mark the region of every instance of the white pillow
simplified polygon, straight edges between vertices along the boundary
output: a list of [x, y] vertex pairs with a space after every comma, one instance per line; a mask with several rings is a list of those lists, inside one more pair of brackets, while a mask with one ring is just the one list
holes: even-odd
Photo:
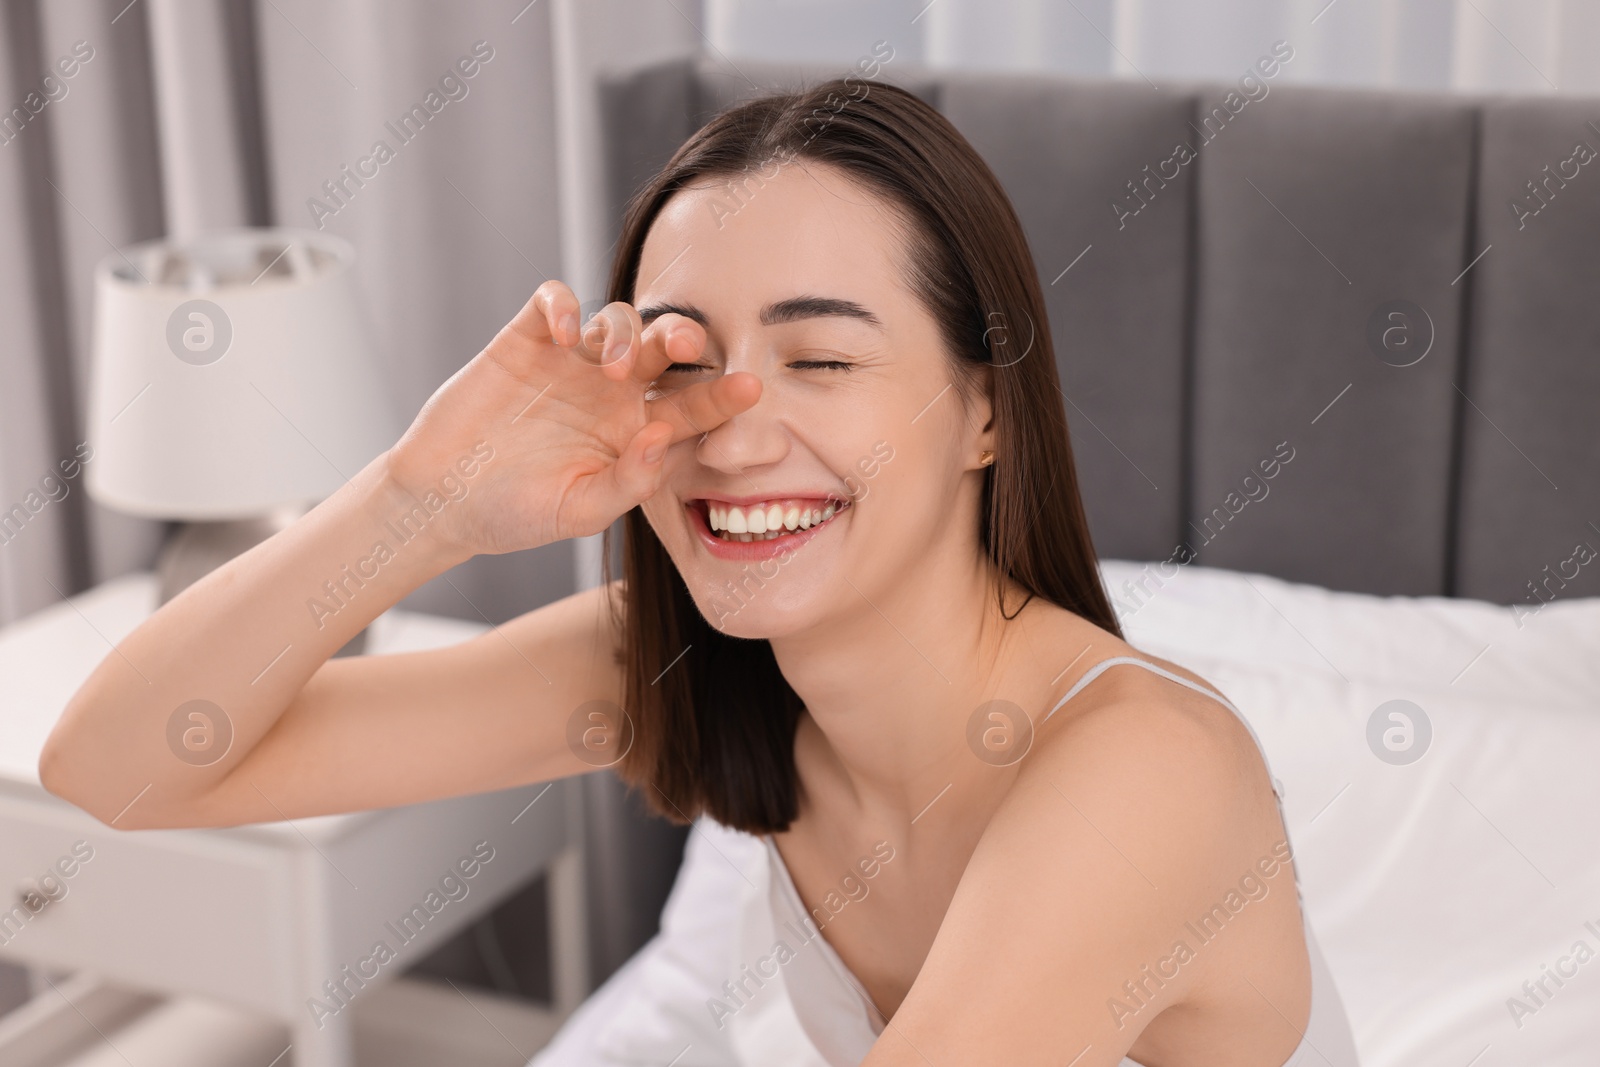
[[[1366, 1067], [1495, 1067], [1500, 1064], [1591, 1065], [1600, 1029], [1600, 599], [1554, 601], [1533, 614], [1468, 600], [1365, 596], [1193, 565], [1163, 574], [1157, 565], [1106, 560], [1101, 569], [1131, 645], [1189, 668], [1217, 686], [1251, 721], [1284, 788], [1284, 806], [1312, 924], [1340, 989]], [[1409, 751], [1387, 749], [1382, 736], [1399, 722], [1384, 715], [1368, 735], [1375, 710], [1392, 700], [1411, 701], [1421, 712]]]

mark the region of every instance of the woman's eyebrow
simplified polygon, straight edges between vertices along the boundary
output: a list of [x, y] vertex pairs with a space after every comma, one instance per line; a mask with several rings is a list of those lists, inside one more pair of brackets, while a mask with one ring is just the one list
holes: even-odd
[[[815, 317], [841, 316], [855, 318], [881, 330], [884, 326], [876, 315], [861, 305], [849, 300], [817, 296], [800, 296], [770, 304], [761, 310], [760, 320], [763, 325], [774, 325]], [[665, 314], [679, 314], [708, 328], [708, 320], [703, 312], [692, 306], [664, 303], [638, 309], [644, 325]]]
[[652, 305], [638, 309], [642, 323], [647, 325], [655, 319], [666, 314], [676, 314], [690, 319], [708, 328], [707, 318], [700, 310], [691, 306], [669, 304]]
[[766, 326], [814, 317], [840, 316], [855, 318], [881, 330], [883, 324], [871, 311], [853, 301], [819, 296], [801, 296], [770, 304], [762, 310], [760, 321]]

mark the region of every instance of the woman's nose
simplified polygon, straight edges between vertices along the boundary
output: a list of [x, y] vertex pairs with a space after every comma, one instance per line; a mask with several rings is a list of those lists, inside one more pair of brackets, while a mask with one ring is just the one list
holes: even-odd
[[706, 466], [729, 474], [738, 474], [778, 462], [787, 455], [791, 442], [790, 435], [781, 421], [781, 404], [760, 361], [733, 357], [725, 363], [724, 374], [742, 370], [756, 374], [763, 379], [761, 396], [752, 407], [728, 419], [701, 437], [696, 453], [697, 459]]

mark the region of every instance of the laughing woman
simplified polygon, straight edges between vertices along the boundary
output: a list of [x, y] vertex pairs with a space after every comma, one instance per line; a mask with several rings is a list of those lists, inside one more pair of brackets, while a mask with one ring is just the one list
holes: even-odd
[[[913, 95], [887, 85], [835, 82], [737, 105], [697, 132], [629, 205], [603, 311], [586, 324], [568, 287], [546, 282], [489, 344], [436, 392], [398, 442], [297, 523], [188, 588], [126, 638], [73, 697], [39, 765], [45, 787], [120, 828], [230, 825], [397, 805], [585, 773], [595, 759], [567, 742], [569, 721], [622, 708], [634, 738], [616, 769], [667, 819], [706, 817], [762, 841], [796, 916], [822, 905], [841, 878], [875, 855], [871, 892], [838, 912], [815, 950], [829, 965], [784, 970], [792, 1007], [816, 1051], [795, 1050], [793, 1063], [1114, 1067], [1354, 1067], [1344, 1011], [1304, 914], [1275, 786], [1250, 726], [1207, 681], [1125, 643], [1100, 582], [1078, 491], [1043, 301], [1021, 225], [994, 175], [948, 121]], [[329, 658], [384, 609], [463, 560], [607, 531], [621, 517], [623, 574], [452, 648], [407, 655]], [[385, 522], [468, 470], [468, 494], [445, 507], [337, 613], [313, 621], [306, 604], [342, 565], [371, 553]], [[175, 760], [164, 739], [171, 710], [200, 695], [225, 708], [236, 733], [231, 750], [206, 768]], [[1038, 324], [1030, 352], [1008, 343], [1013, 323]], [[381, 736], [385, 759], [364, 759]]]

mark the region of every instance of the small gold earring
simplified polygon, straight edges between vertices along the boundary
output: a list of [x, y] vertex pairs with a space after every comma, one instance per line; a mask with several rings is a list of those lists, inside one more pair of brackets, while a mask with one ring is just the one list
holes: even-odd
[[984, 450], [980, 452], [980, 464], [986, 466], [994, 462], [995, 454], [992, 450]]

